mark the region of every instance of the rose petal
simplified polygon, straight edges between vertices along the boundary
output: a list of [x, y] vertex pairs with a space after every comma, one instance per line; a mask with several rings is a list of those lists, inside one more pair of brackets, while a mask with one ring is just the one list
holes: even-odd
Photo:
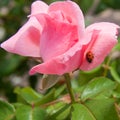
[[60, 23], [60, 21], [64, 22], [69, 23], [69, 22], [65, 20], [63, 16], [61, 11], [56, 11], [49, 13], [49, 14], [51, 18], [59, 21]]
[[32, 3], [31, 10], [31, 14], [43, 13], [47, 13], [48, 9], [48, 5], [45, 3], [41, 1], [36, 1]]
[[18, 54], [25, 56], [40, 57], [40, 31], [41, 27], [39, 23], [38, 22], [35, 17], [31, 17], [25, 25], [14, 35], [6, 41], [1, 44], [1, 47], [7, 51]]
[[[40, 24], [33, 15], [24, 26], [14, 35], [6, 41], [5, 42], [1, 44], [1, 47], [10, 52], [18, 54], [25, 56], [40, 57], [40, 35], [41, 29], [42, 29]], [[31, 7], [31, 14], [35, 14], [45, 12], [43, 13], [47, 13], [48, 9], [48, 5], [45, 3], [41, 1], [37, 1], [33, 2], [33, 3]]]
[[63, 2], [58, 1], [60, 2], [55, 2], [51, 4], [50, 5], [48, 11], [48, 13], [56, 11], [61, 11], [65, 17], [69, 22], [78, 26], [78, 33], [79, 39], [81, 39], [84, 33], [84, 18], [81, 10], [78, 5], [74, 2], [70, 1], [61, 1]]
[[31, 75], [36, 73], [49, 74], [56, 74], [61, 75], [65, 73], [71, 72], [78, 68], [81, 62], [82, 54], [83, 56], [81, 49], [82, 49], [81, 44], [77, 44], [75, 45], [69, 50], [65, 53], [52, 59], [41, 64], [35, 66], [31, 69], [29, 73], [31, 74]]
[[86, 31], [89, 32], [93, 30], [101, 30], [101, 32], [105, 33], [103, 34], [107, 33], [111, 35], [111, 36], [115, 36], [118, 32], [116, 29], [120, 28], [119, 26], [113, 23], [105, 22], [101, 22], [99, 23], [95, 23], [91, 25], [86, 28]]
[[[76, 43], [78, 42], [77, 30], [77, 26], [62, 22], [60, 22], [56, 20], [53, 19], [47, 15], [44, 15], [45, 22], [42, 25], [44, 24], [43, 29], [41, 36], [40, 51], [41, 56], [44, 61], [44, 62], [48, 60], [53, 58], [54, 57], [58, 56], [64, 53], [69, 49]], [[39, 14], [34, 16], [36, 16], [36, 18], [40, 21], [38, 22], [44, 21], [40, 19], [42, 19], [43, 15]]]
[[[83, 70], [90, 70], [96, 67], [101, 64], [104, 60], [104, 59], [117, 42], [116, 37], [117, 32], [117, 28], [118, 28], [120, 27], [116, 25], [111, 23], [107, 23], [103, 22], [104, 23], [96, 23], [91, 25], [86, 28], [86, 36], [91, 36], [91, 40], [89, 44], [83, 49], [85, 49], [84, 56], [82, 62], [81, 66], [80, 64], [80, 69]], [[86, 59], [86, 55], [89, 50], [92, 53], [94, 57], [91, 63]]]

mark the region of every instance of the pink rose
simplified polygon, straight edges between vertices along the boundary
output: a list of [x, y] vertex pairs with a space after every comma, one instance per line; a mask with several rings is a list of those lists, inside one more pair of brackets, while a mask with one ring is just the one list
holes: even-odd
[[27, 23], [13, 36], [9, 39], [3, 43], [2, 42], [1, 47], [10, 52], [22, 55], [24, 56], [41, 57], [43, 61], [44, 62], [40, 64], [35, 66], [30, 70], [30, 74], [33, 74], [37, 72], [39, 73], [48, 74], [57, 74], [59, 75], [73, 71], [79, 68], [83, 70], [90, 70], [96, 67], [103, 62], [103, 61], [106, 56], [117, 42], [117, 38], [116, 38], [118, 26], [112, 23], [102, 22], [104, 23], [96, 23], [92, 25], [88, 26], [85, 30], [84, 19], [82, 12], [77, 4], [71, 1], [57, 2], [52, 3], [48, 7], [48, 5], [41, 1], [37, 1], [32, 4], [31, 13], [31, 14]]
[[[90, 70], [96, 67], [101, 64], [104, 60], [104, 59], [108, 54], [113, 47], [114, 47], [117, 42], [117, 37], [118, 31], [117, 31], [119, 27], [119, 26], [116, 25], [111, 23], [105, 22], [99, 22], [101, 23], [96, 23], [91, 25], [87, 27], [85, 31], [86, 33], [85, 32], [86, 36], [85, 35], [86, 39], [91, 38], [90, 42], [83, 47], [84, 51], [84, 54], [83, 59], [80, 66], [80, 69], [85, 70]], [[86, 56], [89, 51], [92, 52], [93, 56], [93, 59], [90, 63], [87, 59]]]

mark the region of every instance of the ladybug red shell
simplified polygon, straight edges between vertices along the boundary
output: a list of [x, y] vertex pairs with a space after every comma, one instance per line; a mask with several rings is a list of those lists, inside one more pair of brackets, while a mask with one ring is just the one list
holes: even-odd
[[94, 54], [90, 51], [89, 50], [86, 54], [86, 59], [90, 64], [92, 62], [94, 58]]

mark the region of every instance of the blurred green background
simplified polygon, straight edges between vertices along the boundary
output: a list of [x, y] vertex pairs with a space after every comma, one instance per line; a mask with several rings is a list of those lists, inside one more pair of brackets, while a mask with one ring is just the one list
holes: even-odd
[[[29, 84], [32, 88], [36, 88], [36, 83], [37, 83], [40, 76], [41, 75], [28, 76], [28, 72], [32, 66], [36, 64], [35, 61], [30, 58], [28, 58], [8, 53], [2, 49], [0, 49], [0, 98], [8, 100], [10, 102], [15, 102], [16, 100], [16, 96], [13, 91], [16, 86], [22, 86], [20, 87], [29, 86]], [[0, 43], [1, 43], [5, 40], [6, 40], [11, 36], [16, 33], [19, 28], [28, 20], [27, 16], [30, 12], [30, 8], [31, 4], [34, 0], [0, 0]], [[112, 22], [116, 23], [120, 25], [120, 0], [73, 0], [77, 3], [78, 3], [82, 10], [84, 14], [86, 19], [85, 18], [86, 25], [88, 25], [94, 22], [105, 21]], [[116, 69], [118, 74], [120, 74], [120, 60], [116, 60], [117, 62], [115, 63], [117, 67]], [[44, 0], [45, 2], [49, 4], [53, 2], [57, 0]]]

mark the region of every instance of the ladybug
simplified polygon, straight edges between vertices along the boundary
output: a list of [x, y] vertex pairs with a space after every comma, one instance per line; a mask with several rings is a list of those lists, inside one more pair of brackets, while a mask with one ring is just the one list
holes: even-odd
[[86, 59], [90, 64], [92, 62], [94, 58], [94, 54], [90, 51], [89, 50], [86, 54]]

